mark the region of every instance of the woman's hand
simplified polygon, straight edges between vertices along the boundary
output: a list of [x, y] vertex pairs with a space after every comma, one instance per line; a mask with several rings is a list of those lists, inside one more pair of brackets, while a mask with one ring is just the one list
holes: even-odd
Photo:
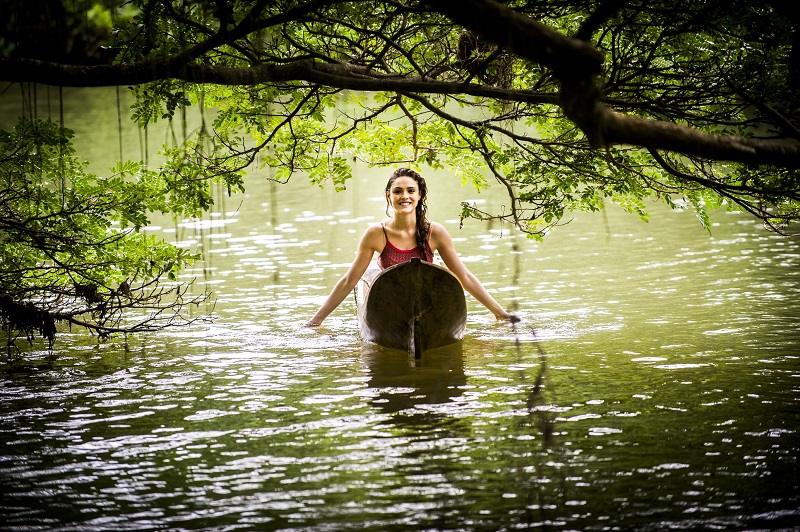
[[521, 318], [515, 314], [503, 311], [503, 313], [495, 316], [497, 320], [502, 320], [510, 322], [508, 323], [515, 324], [521, 322]]

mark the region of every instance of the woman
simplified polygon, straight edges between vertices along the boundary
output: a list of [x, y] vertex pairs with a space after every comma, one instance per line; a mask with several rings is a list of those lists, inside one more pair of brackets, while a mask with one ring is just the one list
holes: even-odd
[[457, 255], [451, 236], [441, 224], [428, 221], [426, 217], [427, 208], [426, 204], [427, 188], [424, 178], [418, 173], [407, 168], [399, 168], [390, 177], [385, 190], [387, 203], [394, 211], [394, 216], [368, 228], [361, 239], [355, 259], [347, 272], [336, 284], [325, 302], [306, 325], [318, 326], [344, 299], [353, 290], [370, 264], [375, 253], [379, 254], [378, 265], [382, 269], [416, 257], [429, 262], [433, 261], [433, 253], [437, 250], [445, 265], [460, 281], [464, 289], [490, 310], [498, 320], [505, 319], [514, 322], [519, 321], [516, 316], [505, 311], [486, 290], [480, 282], [466, 267]]

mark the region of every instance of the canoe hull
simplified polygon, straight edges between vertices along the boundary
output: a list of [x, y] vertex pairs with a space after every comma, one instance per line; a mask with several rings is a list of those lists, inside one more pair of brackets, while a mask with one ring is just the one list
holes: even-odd
[[385, 347], [411, 351], [418, 357], [426, 350], [445, 346], [456, 342], [463, 337], [466, 325], [466, 303], [463, 289], [457, 278], [448, 270], [437, 265], [415, 259], [399, 264], [376, 273], [372, 272], [364, 277], [359, 284], [357, 296], [357, 311], [361, 335], [364, 340]]

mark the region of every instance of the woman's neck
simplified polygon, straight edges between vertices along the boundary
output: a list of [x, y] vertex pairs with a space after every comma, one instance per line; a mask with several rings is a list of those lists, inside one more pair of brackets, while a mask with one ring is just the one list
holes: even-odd
[[415, 211], [410, 213], [400, 213], [402, 214], [395, 213], [395, 216], [391, 219], [390, 223], [392, 228], [399, 231], [407, 231], [416, 230], [416, 215]]

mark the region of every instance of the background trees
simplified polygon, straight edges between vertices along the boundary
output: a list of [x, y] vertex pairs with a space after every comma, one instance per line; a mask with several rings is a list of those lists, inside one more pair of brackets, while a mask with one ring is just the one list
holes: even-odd
[[376, 165], [407, 164], [449, 168], [478, 187], [495, 180], [508, 191], [509, 203], [504, 212], [483, 212], [464, 204], [463, 216], [504, 219], [534, 235], [542, 235], [572, 210], [599, 210], [610, 201], [646, 218], [645, 198], [655, 197], [675, 207], [694, 208], [703, 222], [708, 208], [723, 205], [745, 209], [776, 231], [789, 232], [798, 217], [800, 150], [798, 83], [800, 79], [799, 19], [778, 3], [737, 0], [673, 1], [521, 1], [463, 0], [345, 2], [338, 0], [171, 2], [141, 0], [119, 6], [110, 2], [76, 13], [54, 1], [47, 23], [85, 44], [86, 54], [49, 54], [58, 47], [31, 47], [18, 29], [35, 18], [24, 2], [14, 2], [6, 26], [0, 69], [9, 81], [79, 86], [128, 85], [138, 98], [131, 117], [144, 127], [158, 119], [169, 118], [182, 106], [201, 105], [216, 109], [214, 125], [169, 154], [167, 166], [151, 175], [154, 188], [181, 201], [154, 204], [143, 198], [141, 211], [175, 208], [191, 198], [193, 208], [208, 208], [207, 182], [216, 178], [238, 188], [243, 169], [266, 165], [276, 168], [280, 181], [302, 172], [313, 182], [345, 187], [354, 160]]

